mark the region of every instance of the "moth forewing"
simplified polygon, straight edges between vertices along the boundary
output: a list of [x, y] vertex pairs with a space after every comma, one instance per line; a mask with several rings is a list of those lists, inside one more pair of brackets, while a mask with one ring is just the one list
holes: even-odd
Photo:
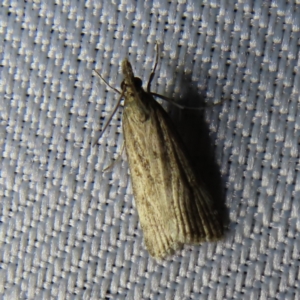
[[216, 240], [222, 236], [222, 226], [214, 209], [211, 197], [202, 183], [198, 181], [185, 152], [184, 147], [169, 117], [162, 107], [155, 101], [150, 93], [143, 90], [141, 80], [134, 76], [131, 65], [126, 58], [122, 64], [124, 79], [121, 85], [125, 100], [123, 115], [123, 129], [126, 153], [128, 158], [134, 196], [146, 246], [150, 254], [156, 258], [161, 258], [175, 250], [183, 243], [199, 243], [205, 241]]

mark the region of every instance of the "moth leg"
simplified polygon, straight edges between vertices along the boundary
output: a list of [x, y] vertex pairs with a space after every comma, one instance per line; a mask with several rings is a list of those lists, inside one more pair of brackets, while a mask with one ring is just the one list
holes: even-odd
[[117, 103], [113, 111], [109, 117], [101, 132], [97, 138], [93, 141], [92, 146], [93, 147], [95, 146], [98, 141], [102, 136], [109, 124], [117, 110], [120, 105], [122, 99], [124, 95], [124, 92], [126, 91], [121, 91], [123, 92], [119, 94], [121, 94]]
[[158, 64], [159, 52], [159, 46], [157, 42], [156, 43], [156, 55], [155, 64], [153, 69], [150, 75], [147, 86], [147, 92], [150, 93], [151, 85], [151, 83], [154, 77], [156, 69]]
[[187, 107], [183, 105], [181, 105], [177, 103], [173, 100], [172, 99], [162, 95], [156, 93], [150, 92], [151, 95], [155, 97], [157, 97], [169, 102], [170, 103], [175, 106], [181, 109], [201, 110], [203, 110], [209, 107], [210, 107], [216, 106], [221, 104], [226, 100], [224, 99], [219, 102], [210, 104], [205, 104], [204, 106], [200, 107]]
[[108, 171], [113, 167], [115, 163], [119, 161], [121, 157], [125, 147], [125, 144], [123, 140], [122, 148], [121, 149], [121, 153], [120, 151], [116, 159], [109, 164], [108, 166], [103, 169], [103, 172], [107, 172]]
[[122, 93], [117, 89], [111, 86], [101, 75], [98, 71], [94, 70], [94, 71], [98, 77], [100, 77], [101, 80], [109, 87], [117, 93], [120, 94]]

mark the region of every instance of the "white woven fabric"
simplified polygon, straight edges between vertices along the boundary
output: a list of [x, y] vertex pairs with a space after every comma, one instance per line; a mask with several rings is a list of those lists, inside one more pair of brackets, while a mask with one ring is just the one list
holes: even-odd
[[[300, 66], [299, 58], [300, 14], [299, 1], [242, 0], [238, 1], [206, 1], [200, 4], [198, 0], [112, 1], [0, 1], [0, 143], [1, 147], [0, 192], [1, 201], [0, 238], [0, 299], [197, 299], [300, 299], [299, 238], [299, 205], [300, 187], [299, 154], [300, 117], [299, 108]], [[172, 109], [174, 119], [194, 155], [210, 188], [228, 208], [229, 225], [224, 238], [221, 242], [185, 246], [183, 250], [162, 261], [152, 259], [145, 248], [131, 189], [125, 154], [108, 172], [101, 172], [121, 151], [123, 140], [121, 125], [122, 107], [118, 110], [106, 132], [97, 145], [91, 149], [91, 143], [116, 104], [117, 95], [106, 87], [92, 72], [95, 68], [117, 89], [122, 81], [120, 62], [127, 56], [132, 63], [136, 74], [146, 82], [153, 66], [156, 40], [161, 44], [159, 67], [152, 86], [154, 92], [181, 99], [184, 105], [199, 105], [199, 95], [204, 95], [207, 102], [211, 103], [226, 99], [222, 105], [207, 109], [202, 123], [202, 113], [191, 112], [188, 116]], [[203, 157], [216, 162], [218, 168], [210, 168]]]

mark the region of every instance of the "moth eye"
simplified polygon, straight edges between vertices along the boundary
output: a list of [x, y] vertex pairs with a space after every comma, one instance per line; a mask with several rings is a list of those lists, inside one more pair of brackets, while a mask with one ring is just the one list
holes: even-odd
[[134, 77], [134, 81], [135, 87], [139, 88], [142, 87], [142, 80], [140, 78], [136, 77]]
[[124, 90], [125, 86], [125, 84], [124, 79], [121, 83], [120, 88], [121, 86], [121, 90]]

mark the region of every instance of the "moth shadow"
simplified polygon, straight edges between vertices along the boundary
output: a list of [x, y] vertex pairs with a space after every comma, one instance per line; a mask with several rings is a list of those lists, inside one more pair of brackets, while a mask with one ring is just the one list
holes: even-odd
[[[229, 221], [229, 212], [225, 204], [225, 182], [222, 181], [220, 170], [215, 158], [215, 150], [213, 144], [213, 136], [210, 136], [210, 131], [204, 117], [204, 110], [181, 109], [169, 104], [168, 107], [170, 112], [170, 116], [178, 132], [184, 143], [196, 175], [205, 185], [213, 199], [215, 207], [221, 217], [224, 228], [228, 227]], [[184, 86], [188, 88], [183, 92], [183, 96], [178, 103], [187, 107], [200, 107], [205, 106], [204, 96], [199, 95], [195, 88], [192, 87], [184, 82]], [[213, 107], [206, 107], [205, 110], [217, 109], [221, 110], [223, 104]]]

